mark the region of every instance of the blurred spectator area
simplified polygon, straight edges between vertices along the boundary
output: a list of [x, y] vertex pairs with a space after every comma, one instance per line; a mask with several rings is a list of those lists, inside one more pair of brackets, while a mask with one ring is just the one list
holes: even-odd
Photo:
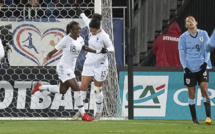
[[[90, 16], [93, 12], [94, 2], [94, 0], [0, 0], [0, 6], [1, 8], [0, 13], [0, 17], [3, 18], [21, 18], [26, 19], [47, 18], [65, 18], [78, 17], [75, 13], [75, 9], [76, 5], [78, 5], [83, 8], [83, 9], [87, 16], [92, 17]], [[123, 17], [123, 10], [119, 8], [117, 8], [118, 7], [126, 6], [126, 2], [123, 0], [113, 0], [113, 6], [116, 7], [116, 8], [113, 9], [113, 16], [116, 17]]]

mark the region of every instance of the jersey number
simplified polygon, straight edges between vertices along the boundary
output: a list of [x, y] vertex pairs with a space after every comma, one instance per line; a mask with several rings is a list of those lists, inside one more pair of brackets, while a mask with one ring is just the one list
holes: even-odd
[[199, 44], [197, 44], [196, 47], [196, 48], [199, 53], [200, 49]]
[[101, 78], [104, 78], [106, 75], [106, 71], [102, 71], [101, 74]]
[[70, 52], [75, 52], [76, 51], [76, 47], [74, 46], [70, 46]]

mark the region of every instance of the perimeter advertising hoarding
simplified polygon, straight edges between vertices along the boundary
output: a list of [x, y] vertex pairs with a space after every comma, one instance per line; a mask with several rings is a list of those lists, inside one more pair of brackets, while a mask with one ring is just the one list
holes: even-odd
[[[173, 119], [182, 120], [191, 119], [191, 115], [189, 110], [188, 101], [188, 91], [184, 83], [183, 76], [183, 72], [134, 72], [134, 118], [137, 119]], [[128, 77], [128, 73], [122, 70], [119, 74], [119, 78], [120, 93], [122, 100], [122, 108], [125, 116], [128, 116], [128, 82], [127, 84]], [[196, 86], [196, 107], [197, 115], [198, 119], [203, 120], [206, 118], [205, 109], [203, 102], [203, 100], [199, 86]], [[215, 78], [215, 72], [210, 72], [209, 77], [209, 93], [211, 100], [211, 107], [212, 119], [215, 118], [215, 114], [213, 114], [215, 110], [215, 82], [214, 84]]]

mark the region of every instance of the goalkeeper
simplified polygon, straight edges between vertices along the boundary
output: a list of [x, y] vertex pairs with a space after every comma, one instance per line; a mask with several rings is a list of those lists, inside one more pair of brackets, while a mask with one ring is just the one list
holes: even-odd
[[[102, 87], [107, 76], [108, 72], [108, 58], [107, 54], [97, 54], [89, 53], [86, 55], [86, 59], [83, 68], [82, 76], [81, 81], [81, 93], [83, 101], [86, 99], [86, 92], [90, 83], [94, 77], [94, 90], [97, 109], [97, 110], [94, 121], [98, 121], [100, 118], [102, 113], [103, 107], [103, 98]], [[104, 47], [109, 51], [109, 52], [114, 51], [114, 47], [112, 43], [108, 34], [102, 29], [101, 30], [101, 25], [102, 15], [95, 13], [93, 14], [92, 19], [93, 20], [89, 20], [79, 7], [78, 9], [77, 7], [77, 15], [81, 16], [88, 28], [90, 32], [89, 36], [89, 40], [88, 42], [90, 47], [98, 50]], [[77, 120], [80, 116], [80, 112], [77, 112], [75, 116], [73, 116], [73, 120]]]
[[209, 74], [207, 69], [211, 69], [210, 53], [206, 51], [206, 47], [209, 39], [207, 32], [199, 29], [197, 29], [197, 23], [194, 17], [190, 16], [188, 16], [185, 20], [185, 26], [188, 30], [182, 34], [179, 39], [179, 45], [178, 45], [180, 60], [185, 72], [184, 77], [184, 85], [188, 87], [188, 91], [189, 95], [188, 102], [192, 118], [194, 124], [198, 124], [199, 125], [196, 114], [195, 101], [195, 87], [197, 83], [197, 81], [200, 87], [206, 112], [207, 119], [206, 117], [205, 123], [209, 125], [211, 124], [211, 110], [210, 99], [208, 93], [208, 88]]
[[73, 91], [74, 91], [74, 98], [80, 113], [81, 113], [82, 119], [82, 120], [91, 121], [95, 118], [90, 116], [86, 113], [85, 112], [82, 99], [81, 100], [80, 88], [75, 77], [76, 77], [74, 72], [77, 58], [81, 50], [81, 49], [85, 50], [89, 52], [98, 53], [107, 53], [106, 49], [102, 48], [100, 49], [102, 50], [94, 50], [85, 45], [84, 46], [84, 41], [82, 37], [80, 35], [80, 31], [81, 29], [79, 23], [73, 21], [67, 25], [67, 33], [68, 35], [63, 38], [55, 47], [55, 49], [48, 53], [47, 57], [44, 58], [43, 64], [47, 63], [50, 58], [59, 50], [63, 49], [63, 54], [57, 66], [57, 70], [58, 76], [60, 80], [60, 90], [58, 85], [41, 85], [41, 83], [37, 84], [32, 91], [32, 95], [33, 94], [38, 91], [47, 90], [51, 92], [65, 94], [70, 86]]

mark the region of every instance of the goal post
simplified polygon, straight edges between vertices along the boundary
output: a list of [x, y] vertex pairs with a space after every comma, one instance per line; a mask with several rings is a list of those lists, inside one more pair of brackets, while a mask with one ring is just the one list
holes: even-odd
[[101, 14], [102, 13], [101, 8], [102, 10], [101, 6], [102, 6], [101, 0], [95, 0], [94, 3], [95, 1], [94, 9], [94, 13], [98, 13]]
[[[66, 34], [65, 33], [66, 25], [70, 22], [74, 20], [80, 23], [82, 29], [81, 33], [85, 40], [86, 45], [87, 44], [89, 32], [85, 26], [84, 22], [75, 13], [76, 3], [56, 3], [59, 4], [41, 2], [40, 6], [36, 6], [31, 8], [27, 7], [27, 3], [19, 3], [14, 7], [1, 8], [4, 16], [2, 17], [0, 22], [1, 38], [8, 44], [10, 44], [12, 50], [9, 54], [8, 58], [11, 67], [5, 68], [1, 65], [0, 72], [0, 119], [25, 120], [70, 120], [71, 118], [78, 110], [74, 102], [73, 93], [69, 89], [65, 95], [43, 92], [36, 92], [35, 95], [31, 95], [32, 88], [37, 81], [40, 81], [44, 84], [58, 84], [58, 77], [56, 71], [56, 66], [62, 54], [62, 50], [56, 53], [45, 66], [42, 66], [42, 60]], [[109, 63], [109, 73], [102, 90], [104, 94], [104, 107], [102, 115], [102, 119], [121, 119], [119, 120], [126, 119], [122, 111], [122, 107], [118, 82], [118, 75], [116, 66], [115, 53], [108, 53]], [[84, 1], [79, 4], [88, 17], [91, 17], [94, 12], [101, 13], [103, 17], [102, 23], [102, 27], [109, 35], [113, 42], [113, 29], [111, 0], [95, 0], [93, 4], [90, 2], [88, 3]], [[94, 93], [92, 89], [93, 85], [92, 83], [90, 84], [86, 99], [85, 108], [90, 114], [93, 114], [95, 109]], [[82, 50], [77, 60], [75, 73], [79, 82], [81, 81], [81, 74], [86, 53]], [[10, 35], [14, 37], [10, 41], [9, 39]], [[7, 27], [9, 23], [12, 27]]]

